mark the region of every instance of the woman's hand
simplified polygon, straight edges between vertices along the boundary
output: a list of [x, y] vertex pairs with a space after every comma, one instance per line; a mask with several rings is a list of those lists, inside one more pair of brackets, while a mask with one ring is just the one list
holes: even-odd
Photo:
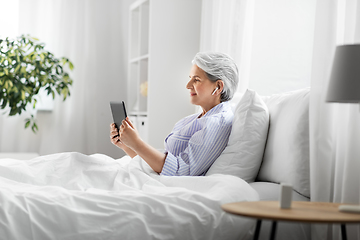
[[128, 117], [126, 119], [122, 121], [122, 125], [120, 127], [119, 134], [119, 138], [122, 143], [129, 147], [133, 149], [137, 149], [136, 148], [142, 141], [137, 131], [132, 123]]
[[112, 143], [116, 146], [120, 148], [132, 158], [136, 156], [137, 154], [137, 153], [127, 146], [121, 142], [120, 137], [120, 135], [118, 130], [116, 127], [115, 123], [111, 123], [113, 124], [110, 124], [110, 137], [111, 143]]
[[111, 123], [113, 124], [110, 124], [110, 139], [113, 144], [119, 147], [121, 146], [121, 143], [119, 137], [119, 132], [117, 128], [116, 127], [115, 123]]
[[137, 131], [128, 117], [124, 120], [123, 120], [119, 130], [115, 127], [115, 123], [110, 125], [110, 134], [111, 142], [115, 145], [124, 150], [129, 156], [133, 158], [134, 156], [139, 155], [142, 159], [146, 161], [155, 172], [160, 173], [162, 170], [165, 161], [166, 155], [152, 147], [141, 139]]

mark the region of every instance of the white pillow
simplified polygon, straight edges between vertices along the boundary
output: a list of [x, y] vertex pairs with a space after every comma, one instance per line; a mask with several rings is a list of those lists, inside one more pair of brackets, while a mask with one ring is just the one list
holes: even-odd
[[263, 98], [268, 107], [270, 118], [270, 127], [266, 147], [262, 164], [257, 181], [271, 182], [280, 183], [284, 182], [292, 184], [294, 189], [301, 194], [308, 197], [310, 196], [310, 179], [309, 174], [310, 170], [309, 163], [309, 104], [310, 88], [278, 94]]
[[248, 182], [253, 182], [257, 176], [262, 159], [269, 125], [269, 117], [267, 107], [259, 95], [254, 91], [248, 89], [243, 96], [235, 109], [232, 129], [227, 146], [217, 160], [213, 164], [208, 171], [206, 175], [218, 174], [227, 174], [237, 176]]

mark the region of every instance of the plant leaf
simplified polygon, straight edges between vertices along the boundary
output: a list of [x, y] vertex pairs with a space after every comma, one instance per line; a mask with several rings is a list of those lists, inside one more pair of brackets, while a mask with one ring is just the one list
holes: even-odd
[[73, 63], [69, 61], [69, 69], [72, 70], [74, 69], [74, 67]]
[[31, 130], [35, 133], [37, 133], [38, 129], [38, 128], [35, 122], [34, 122], [31, 128], [33, 129]]
[[33, 109], [35, 109], [37, 101], [35, 98], [33, 101]]
[[8, 99], [4, 98], [1, 100], [3, 101], [1, 107], [1, 109], [4, 109], [6, 106], [8, 102]]
[[25, 128], [28, 128], [31, 122], [30, 119], [26, 118], [28, 119], [25, 119], [26, 123], [25, 124]]

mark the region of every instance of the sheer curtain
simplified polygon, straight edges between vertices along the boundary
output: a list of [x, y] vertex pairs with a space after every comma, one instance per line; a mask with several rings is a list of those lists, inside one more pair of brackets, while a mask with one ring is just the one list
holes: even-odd
[[38, 111], [37, 116], [39, 131], [36, 135], [29, 130], [24, 130], [24, 121], [25, 115], [13, 117], [0, 116], [0, 152], [36, 152], [42, 155], [59, 152], [74, 151], [89, 154], [98, 152], [107, 154], [113, 157], [120, 157], [124, 154], [109, 142], [109, 124], [112, 122], [109, 101], [115, 101], [126, 98], [126, 83], [127, 39], [126, 35], [127, 29], [127, 16], [129, 5], [134, 1], [130, 0], [119, 1], [115, 0], [49, 0], [19, 0], [19, 30], [18, 34], [30, 34], [46, 44], [46, 49], [52, 52], [58, 57], [66, 56], [74, 63], [75, 69], [70, 74], [74, 81], [71, 91], [71, 96], [64, 102], [57, 95], [54, 104], [54, 109], [50, 112]]
[[[312, 73], [310, 107], [310, 136], [311, 150], [310, 154], [311, 174], [311, 195], [312, 201], [317, 201], [351, 203], [360, 204], [360, 180], [359, 176], [360, 164], [360, 119], [359, 104], [325, 103], [325, 96], [336, 45], [360, 43], [360, 0], [318, 0], [317, 4]], [[339, 226], [327, 226], [321, 225], [312, 228], [313, 239], [340, 239]], [[347, 228], [350, 239], [360, 239], [359, 226], [350, 224]]]
[[[310, 144], [311, 186], [311, 201], [338, 202], [360, 204], [360, 115], [359, 104], [325, 103], [325, 96], [336, 45], [356, 43], [360, 43], [360, 0], [343, 0], [291, 1], [283, 0], [267, 1], [263, 0], [251, 1], [226, 1], [211, 0], [203, 2], [203, 13], [201, 50], [215, 50], [227, 52], [234, 57], [239, 65], [242, 76], [247, 76], [240, 79], [242, 88], [250, 87], [259, 92], [269, 89], [274, 94], [279, 90], [284, 91], [311, 86], [310, 109]], [[312, 226], [312, 239], [340, 239], [340, 229], [338, 225], [322, 225]], [[350, 239], [360, 239], [360, 226], [348, 224], [347, 228]], [[259, 72], [266, 72], [260, 76], [266, 80], [259, 82]], [[271, 36], [263, 34], [272, 32]], [[267, 22], [267, 30], [264, 23]], [[272, 43], [267, 45], [268, 40]]]
[[240, 1], [236, 0], [229, 0], [225, 1], [219, 0], [210, 0], [202, 2], [202, 18], [200, 51], [217, 51], [226, 53], [233, 57], [239, 67], [239, 72], [241, 81], [239, 82], [237, 99], [241, 97], [241, 96], [248, 87], [249, 81], [251, 51], [252, 47], [252, 27], [254, 3], [252, 0], [244, 0]]
[[266, 0], [208, 0], [203, 2], [201, 42], [200, 46], [202, 51], [220, 51], [230, 54], [235, 60], [238, 65], [240, 73], [240, 82], [238, 90], [240, 94], [247, 88], [255, 89], [260, 95], [267, 95], [304, 88], [310, 86], [312, 49], [313, 39], [314, 15], [316, 2], [312, 0], [295, 1], [281, 0], [270, 1]]

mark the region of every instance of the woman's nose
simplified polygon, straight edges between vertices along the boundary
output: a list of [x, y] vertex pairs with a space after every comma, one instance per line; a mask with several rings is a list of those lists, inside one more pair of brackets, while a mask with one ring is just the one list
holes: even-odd
[[186, 85], [186, 87], [187, 89], [191, 89], [192, 87], [192, 80], [190, 80]]

